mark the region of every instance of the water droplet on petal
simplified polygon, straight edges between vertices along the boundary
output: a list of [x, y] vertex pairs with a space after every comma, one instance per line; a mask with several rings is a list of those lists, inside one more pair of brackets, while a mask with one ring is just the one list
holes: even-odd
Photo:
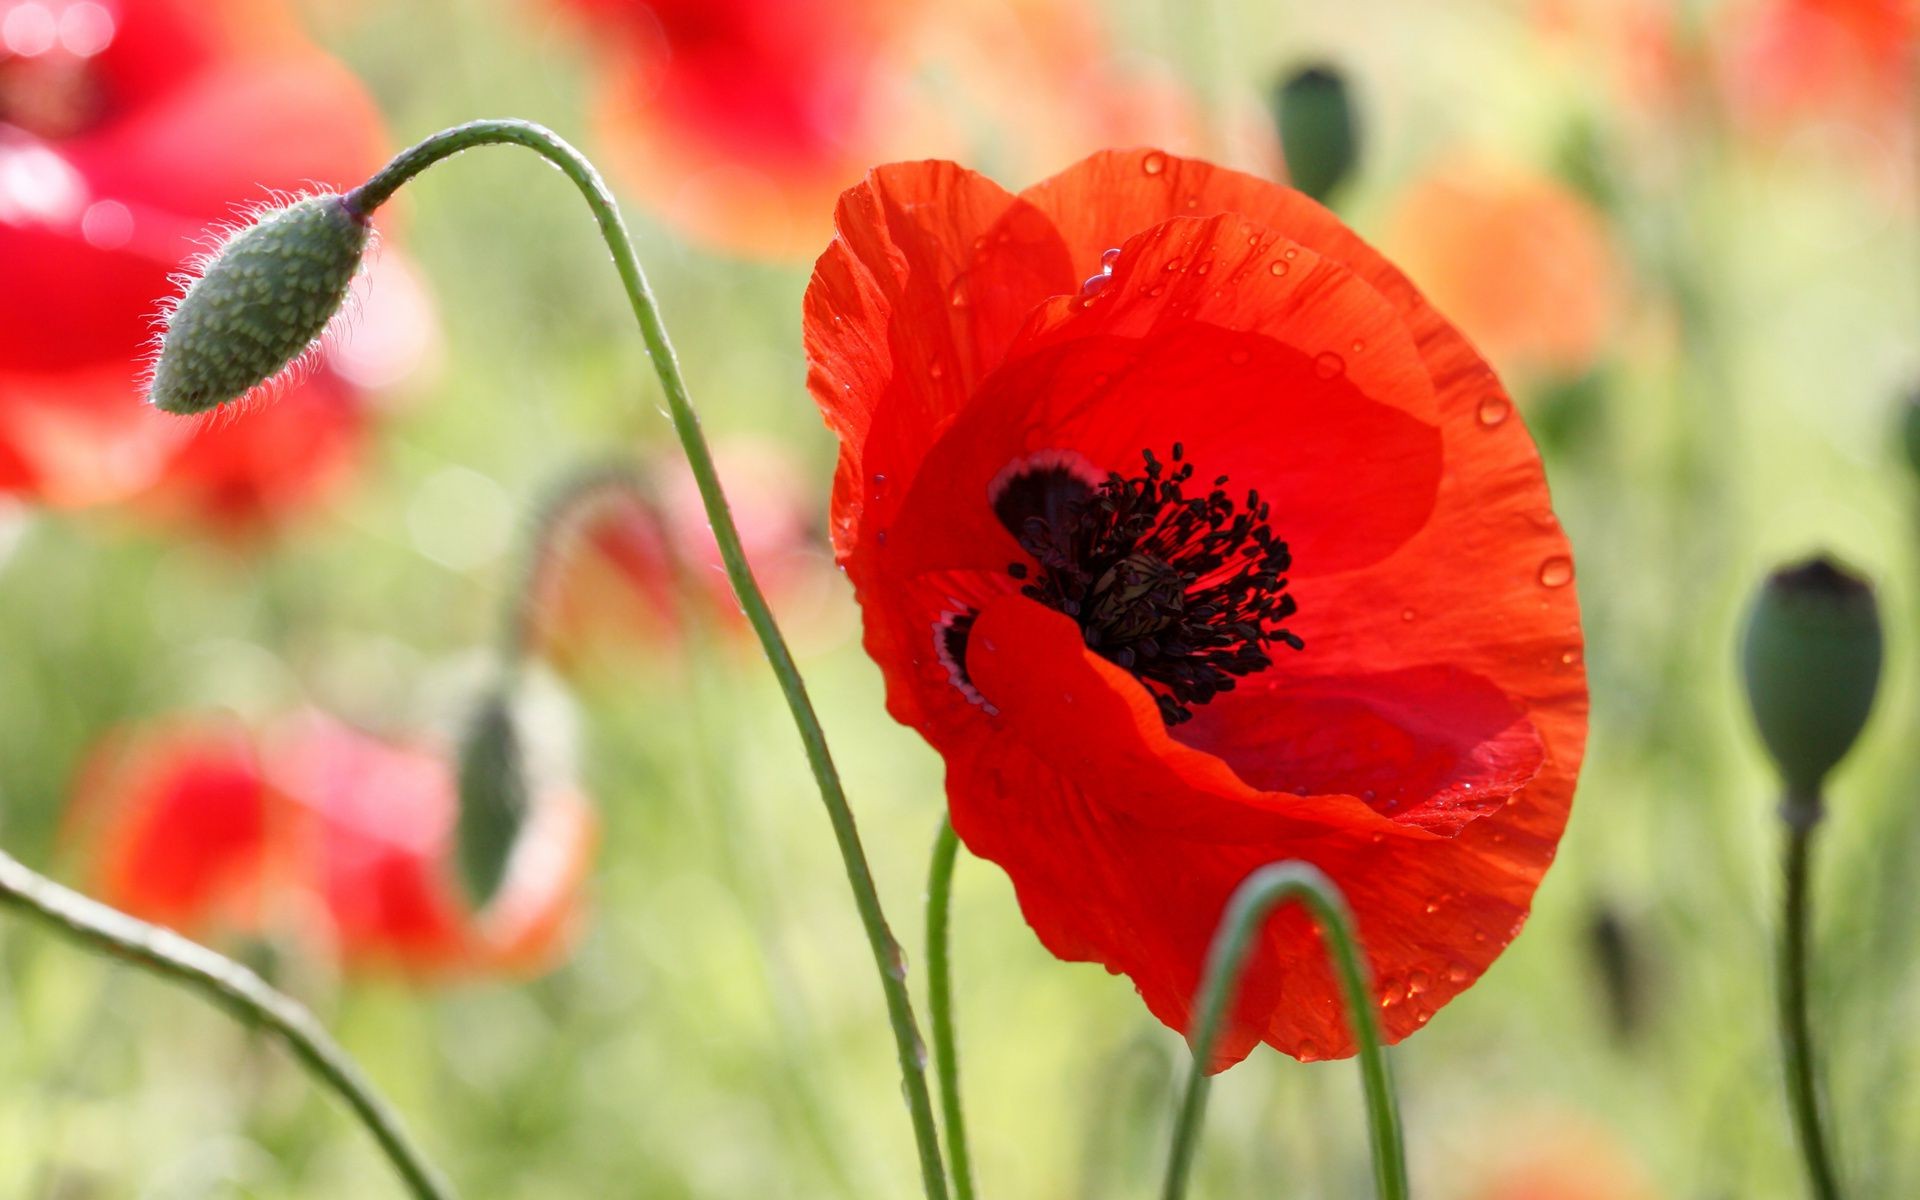
[[1287, 274], [1289, 269], [1288, 265], [1285, 261], [1279, 260], [1275, 260], [1270, 265], [1270, 273], [1276, 276], [1283, 276]]
[[1101, 264], [1103, 270], [1110, 274], [1122, 252], [1120, 248], [1114, 247], [1103, 252]]
[[1550, 588], [1563, 587], [1574, 578], [1574, 568], [1571, 560], [1564, 556], [1552, 556], [1541, 563], [1538, 573], [1538, 578], [1541, 585]]
[[1182, 260], [1175, 256], [1166, 263], [1164, 269], [1169, 272], [1175, 272], [1180, 270], [1182, 266]]
[[1111, 276], [1103, 272], [1092, 275], [1084, 280], [1081, 289], [1083, 299], [1090, 300], [1105, 288], [1111, 281]]
[[964, 281], [957, 278], [950, 286], [948, 297], [951, 306], [957, 308], [965, 307], [968, 302]]
[[1415, 609], [1409, 607], [1402, 610], [1401, 615], [1402, 622], [1410, 622], [1414, 620], [1417, 614]]
[[1504, 396], [1490, 395], [1481, 400], [1477, 409], [1478, 420], [1484, 426], [1491, 428], [1501, 425], [1511, 413], [1511, 404]]
[[1141, 164], [1144, 173], [1150, 175], [1160, 175], [1166, 168], [1166, 157], [1162, 152], [1154, 151], [1146, 155]]
[[1431, 987], [1431, 979], [1428, 973], [1422, 970], [1415, 970], [1408, 975], [1407, 982], [1407, 994], [1409, 998], [1426, 992]]
[[1323, 380], [1331, 380], [1345, 373], [1346, 366], [1344, 358], [1336, 352], [1327, 351], [1315, 356], [1314, 367], [1316, 376]]

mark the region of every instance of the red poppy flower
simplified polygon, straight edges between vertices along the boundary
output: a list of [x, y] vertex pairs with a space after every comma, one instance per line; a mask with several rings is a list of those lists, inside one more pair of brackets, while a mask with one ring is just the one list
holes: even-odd
[[[8, 286], [0, 296], [0, 488], [53, 502], [80, 503], [123, 497], [146, 487], [180, 449], [190, 427], [144, 410], [135, 385], [156, 305], [173, 291], [168, 277], [201, 248], [204, 228], [233, 215], [232, 199], [324, 181], [352, 183], [380, 165], [383, 137], [371, 100], [346, 70], [299, 39], [276, 4], [174, 0], [0, 0], [0, 260], [7, 264]], [[237, 470], [219, 460], [224, 445], [242, 459], [251, 451], [244, 419], [193, 437], [181, 467], [187, 477]], [[305, 459], [282, 460], [280, 470], [298, 479]]]
[[[1586, 690], [1572, 568], [1532, 443], [1492, 371], [1402, 275], [1322, 208], [1287, 188], [1157, 151], [1103, 152], [1016, 196], [949, 162], [882, 166], [845, 195], [804, 301], [810, 388], [843, 446], [832, 501], [835, 546], [864, 611], [867, 647], [886, 677], [889, 710], [944, 755], [952, 822], [969, 848], [1007, 870], [1029, 923], [1052, 953], [1128, 974], [1159, 1019], [1186, 1029], [1203, 959], [1228, 896], [1250, 871], [1280, 858], [1311, 860], [1346, 889], [1368, 951], [1387, 1036], [1400, 1039], [1475, 980], [1520, 928], [1564, 824], [1585, 734]], [[1338, 990], [1305, 916], [1277, 913], [1254, 953], [1214, 1069], [1236, 1062], [1260, 1039], [1302, 1059], [1352, 1051]]]
[[477, 913], [468, 905], [452, 875], [451, 842], [458, 807], [452, 770], [444, 756], [419, 748], [390, 744], [316, 716], [300, 720], [272, 740], [271, 771], [276, 784], [299, 811], [294, 874], [319, 899], [335, 952], [351, 966], [392, 968], [427, 975], [479, 971], [533, 974], [552, 966], [568, 945], [579, 919], [581, 890], [596, 836], [591, 811], [581, 797], [569, 790], [544, 790], [520, 835], [500, 888]]
[[135, 915], [192, 934], [221, 928], [253, 930], [275, 838], [273, 803], [249, 739], [238, 727], [208, 722], [168, 724], [114, 734], [91, 753], [79, 777], [68, 821], [68, 834], [83, 857], [88, 889], [102, 900]]
[[1716, 40], [1729, 101], [1738, 117], [1755, 126], [1775, 129], [1808, 115], [1830, 115], [1860, 121], [1877, 130], [1911, 124], [1916, 100], [1916, 55], [1920, 53], [1920, 9], [1908, 0], [1756, 0], [1729, 8]]
[[810, 252], [828, 231], [822, 218], [836, 195], [872, 161], [893, 154], [962, 149], [990, 137], [1001, 155], [1055, 154], [1059, 147], [1121, 138], [1182, 137], [1194, 127], [1188, 102], [1160, 71], [1124, 69], [1105, 52], [1105, 32], [1082, 0], [966, 0], [938, 5], [882, 0], [832, 0], [800, 5], [781, 0], [564, 0], [590, 23], [606, 71], [598, 102], [598, 138], [616, 175], [671, 221], [701, 239], [735, 252], [782, 257]]

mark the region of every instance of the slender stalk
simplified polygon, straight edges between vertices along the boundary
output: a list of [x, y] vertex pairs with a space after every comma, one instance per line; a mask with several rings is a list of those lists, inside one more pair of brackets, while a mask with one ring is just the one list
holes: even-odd
[[1841, 1193], [1822, 1113], [1808, 1007], [1809, 876], [1812, 836], [1822, 814], [1822, 801], [1817, 796], [1808, 802], [1791, 799], [1782, 807], [1788, 833], [1784, 854], [1784, 909], [1779, 950], [1779, 1010], [1788, 1102], [1807, 1176], [1809, 1193], [1818, 1200], [1839, 1200]]
[[1266, 865], [1253, 873], [1233, 893], [1214, 937], [1204, 972], [1192, 1037], [1193, 1064], [1175, 1125], [1162, 1200], [1180, 1200], [1184, 1195], [1210, 1088], [1207, 1069], [1253, 939], [1273, 910], [1286, 901], [1297, 900], [1310, 910], [1323, 932], [1344, 991], [1355, 1038], [1367, 1104], [1376, 1193], [1383, 1200], [1406, 1200], [1409, 1190], [1400, 1117], [1389, 1068], [1375, 1017], [1369, 976], [1346, 901], [1337, 886], [1314, 866], [1297, 860]]
[[974, 1194], [973, 1175], [960, 1092], [958, 1048], [953, 1015], [950, 938], [950, 902], [959, 842], [950, 820], [943, 817], [935, 842], [929, 874], [926, 913], [930, 1022], [955, 1200], [971, 1200]]
[[443, 159], [467, 149], [490, 144], [516, 144], [532, 150], [560, 169], [582, 194], [611, 253], [667, 401], [670, 416], [696, 482], [730, 582], [778, 680], [794, 720], [829, 817], [880, 978], [895, 1039], [906, 1099], [917, 1142], [924, 1188], [929, 1200], [947, 1200], [948, 1192], [926, 1076], [925, 1052], [912, 1012], [903, 957], [889, 929], [846, 796], [820, 724], [792, 655], [754, 578], [657, 305], [613, 196], [591, 163], [553, 132], [533, 123], [516, 120], [480, 120], [437, 133], [401, 153], [345, 200], [354, 211], [369, 215], [407, 181]]
[[311, 1075], [338, 1095], [373, 1136], [417, 1200], [452, 1200], [455, 1192], [410, 1139], [395, 1112], [381, 1099], [368, 1079], [304, 1006], [274, 989], [245, 967], [170, 931], [136, 919], [42, 877], [0, 851], [0, 901], [97, 950], [131, 960], [154, 973], [183, 984], [230, 1011], [279, 1035]]

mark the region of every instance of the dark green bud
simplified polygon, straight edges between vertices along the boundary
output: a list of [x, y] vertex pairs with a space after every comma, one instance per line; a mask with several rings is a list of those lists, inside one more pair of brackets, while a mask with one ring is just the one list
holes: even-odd
[[1337, 70], [1327, 65], [1314, 65], [1295, 72], [1274, 89], [1272, 105], [1291, 186], [1323, 203], [1348, 178], [1358, 159], [1359, 133], [1346, 82]]
[[237, 399], [270, 380], [315, 344], [342, 306], [369, 242], [370, 226], [339, 194], [322, 194], [268, 210], [229, 237], [207, 260], [167, 315], [148, 398], [160, 410], [179, 415], [200, 414]]
[[1920, 480], [1920, 388], [1910, 393], [1901, 406], [1901, 438], [1905, 459], [1916, 480]]
[[1853, 746], [1871, 711], [1881, 670], [1884, 640], [1872, 585], [1823, 556], [1775, 572], [1758, 593], [1748, 617], [1743, 644], [1744, 682], [1758, 731], [1786, 786], [1789, 809], [1816, 814], [1823, 781]]
[[456, 827], [457, 863], [465, 886], [476, 907], [484, 905], [499, 888], [530, 807], [530, 790], [525, 755], [513, 706], [506, 695], [497, 691], [484, 697], [470, 718], [460, 745], [457, 775], [459, 810]]

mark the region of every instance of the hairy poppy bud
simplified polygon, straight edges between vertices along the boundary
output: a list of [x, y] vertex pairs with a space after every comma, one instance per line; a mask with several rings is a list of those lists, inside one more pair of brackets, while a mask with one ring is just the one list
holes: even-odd
[[1350, 174], [1358, 158], [1358, 130], [1346, 82], [1338, 71], [1327, 65], [1315, 65], [1300, 70], [1285, 79], [1275, 90], [1272, 104], [1291, 185], [1322, 203]]
[[1745, 683], [1756, 726], [1787, 787], [1789, 805], [1816, 817], [1821, 784], [1854, 744], [1871, 710], [1881, 669], [1882, 631], [1872, 586], [1823, 556], [1775, 572], [1760, 590], [1748, 618], [1742, 651]]
[[167, 316], [149, 390], [149, 400], [163, 411], [180, 415], [200, 414], [239, 398], [278, 374], [316, 342], [340, 309], [369, 242], [370, 226], [340, 195], [328, 193], [269, 209], [229, 237], [208, 259]]
[[460, 875], [475, 905], [482, 905], [497, 892], [531, 803], [524, 749], [510, 699], [498, 690], [484, 697], [471, 717], [459, 748], [457, 782], [459, 801], [456, 841]]

